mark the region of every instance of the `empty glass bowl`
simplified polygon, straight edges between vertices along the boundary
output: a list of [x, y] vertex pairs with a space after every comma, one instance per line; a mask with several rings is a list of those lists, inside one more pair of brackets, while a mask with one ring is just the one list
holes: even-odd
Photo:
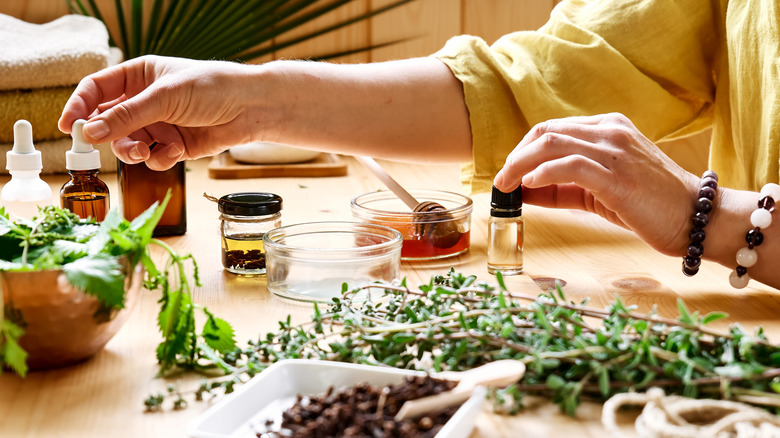
[[433, 202], [441, 205], [445, 210], [414, 212], [392, 192], [383, 190], [359, 195], [351, 200], [352, 217], [359, 221], [391, 227], [399, 231], [403, 237], [402, 260], [431, 260], [454, 256], [466, 252], [470, 245], [470, 225], [473, 202], [466, 196], [457, 193], [435, 190], [408, 190], [419, 203]]
[[265, 233], [263, 238], [266, 255], [266, 271], [268, 288], [274, 294], [295, 300], [329, 302], [334, 297], [341, 296], [343, 283], [347, 283], [350, 289], [379, 280], [390, 282], [400, 278], [400, 258], [402, 237], [398, 231], [384, 226], [354, 222], [311, 222], [280, 227]]

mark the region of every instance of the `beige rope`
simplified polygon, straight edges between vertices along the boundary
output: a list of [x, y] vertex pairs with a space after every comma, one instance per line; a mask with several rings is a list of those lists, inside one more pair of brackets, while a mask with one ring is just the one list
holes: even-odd
[[631, 393], [617, 394], [605, 402], [602, 413], [602, 425], [617, 438], [623, 436], [616, 423], [616, 413], [619, 408], [628, 405], [644, 405], [642, 412], [635, 422], [635, 429], [640, 437], [669, 438], [780, 438], [780, 418], [764, 410], [743, 403], [725, 400], [695, 399], [671, 395], [667, 396], [660, 388], [651, 388], [645, 393]]

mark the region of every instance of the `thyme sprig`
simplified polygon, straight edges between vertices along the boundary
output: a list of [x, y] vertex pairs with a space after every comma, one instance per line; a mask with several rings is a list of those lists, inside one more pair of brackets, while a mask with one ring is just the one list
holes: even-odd
[[[735, 324], [726, 333], [712, 330], [705, 326], [727, 316], [719, 311], [703, 315], [691, 311], [679, 300], [677, 319], [664, 318], [653, 312], [642, 315], [618, 299], [603, 309], [586, 306], [587, 302], [569, 302], [559, 287], [536, 297], [509, 292], [499, 274], [495, 285], [452, 271], [411, 290], [404, 281], [394, 285], [378, 283], [349, 290], [344, 284], [341, 298], [335, 298], [325, 313], [315, 304], [312, 320], [293, 326], [290, 316], [279, 322], [279, 329], [221, 357], [210, 367], [219, 367], [226, 375], [218, 379], [204, 380], [195, 392], [196, 398], [230, 391], [272, 363], [284, 359], [306, 358], [358, 363], [428, 371], [465, 370], [499, 359], [517, 359], [527, 364], [527, 371], [521, 382], [494, 393], [498, 405], [511, 412], [519, 410], [526, 393], [549, 397], [571, 416], [584, 397], [603, 400], [616, 393], [658, 386], [669, 392], [694, 397], [712, 397], [737, 400], [769, 407], [780, 405], [780, 348], [769, 341], [760, 327], [751, 335]], [[161, 408], [165, 396], [160, 394], [146, 408], [153, 410]], [[367, 293], [374, 299], [362, 300]], [[202, 370], [210, 365], [200, 363]]]

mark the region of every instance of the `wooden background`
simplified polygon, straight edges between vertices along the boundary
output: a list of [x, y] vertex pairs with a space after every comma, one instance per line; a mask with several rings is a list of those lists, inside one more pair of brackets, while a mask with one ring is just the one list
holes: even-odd
[[[352, 55], [336, 61], [341, 62], [369, 62], [429, 55], [441, 47], [450, 37], [461, 34], [470, 34], [479, 36], [491, 43], [500, 36], [511, 31], [536, 29], [546, 21], [552, 8], [561, 0], [417, 0], [394, 10], [337, 31], [280, 51], [262, 61], [278, 58], [307, 57], [336, 50], [352, 49], [372, 43], [376, 44], [402, 38], [411, 38], [405, 42], [366, 53]], [[69, 12], [66, 0], [7, 0], [0, 2], [0, 12], [31, 22], [42, 23], [50, 21]], [[698, 135], [660, 145], [663, 150], [689, 171], [700, 174], [707, 168], [707, 153], [709, 141], [709, 131]], [[357, 0], [284, 37], [292, 37], [312, 27], [316, 28], [388, 4], [392, 0]], [[112, 32], [116, 30], [114, 0], [97, 0]], [[147, 0], [146, 7], [150, 6], [152, 2]]]

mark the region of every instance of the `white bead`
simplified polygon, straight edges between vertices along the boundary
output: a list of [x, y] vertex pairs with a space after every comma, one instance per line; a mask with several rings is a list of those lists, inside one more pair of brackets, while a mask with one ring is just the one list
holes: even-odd
[[760, 208], [753, 211], [750, 219], [753, 227], [759, 227], [763, 229], [771, 225], [772, 221], [772, 215], [770, 211]]
[[780, 203], [780, 185], [774, 183], [770, 183], [763, 186], [760, 192], [761, 196], [763, 197], [767, 196], [771, 196], [776, 202]]
[[738, 264], [746, 268], [751, 267], [757, 262], [757, 255], [756, 251], [746, 247], [739, 250], [736, 255], [736, 260]]
[[750, 279], [747, 273], [741, 276], [740, 277], [737, 273], [735, 269], [730, 275], [729, 279], [731, 286], [737, 289], [741, 289], [746, 287]]

